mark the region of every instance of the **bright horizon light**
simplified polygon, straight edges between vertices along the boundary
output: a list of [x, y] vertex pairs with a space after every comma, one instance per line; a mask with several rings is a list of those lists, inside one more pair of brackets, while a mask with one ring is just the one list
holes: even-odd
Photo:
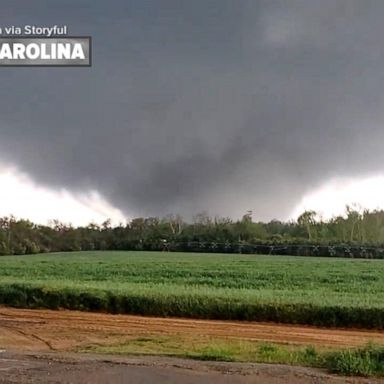
[[[35, 223], [47, 225], [55, 219], [64, 223], [81, 226], [91, 223], [102, 224], [106, 219], [111, 219], [112, 224], [126, 223], [127, 220], [122, 212], [107, 201], [96, 191], [90, 191], [80, 194], [75, 194], [65, 189], [57, 190], [39, 186], [30, 178], [15, 168], [0, 168], [0, 217], [12, 215], [17, 218], [30, 220]], [[325, 183], [319, 188], [305, 195], [294, 209], [288, 220], [296, 220], [299, 215], [307, 210], [314, 210], [325, 220], [345, 213], [346, 205], [362, 207], [370, 210], [379, 209], [384, 209], [384, 176], [374, 176], [360, 179], [346, 178], [335, 178]]]
[[110, 218], [113, 225], [126, 220], [122, 212], [108, 203], [97, 191], [91, 191], [81, 194], [74, 194], [64, 189], [58, 190], [50, 189], [36, 185], [28, 176], [20, 172], [15, 168], [0, 168], [0, 217], [13, 216], [19, 219], [27, 219], [35, 223], [45, 225], [55, 219], [67, 224], [71, 224], [77, 226], [82, 226], [91, 223], [100, 224]]
[[290, 218], [295, 220], [302, 213], [307, 210], [312, 210], [317, 212], [323, 219], [329, 219], [335, 216], [344, 215], [347, 205], [360, 207], [363, 209], [373, 210], [378, 209], [384, 209], [384, 176], [372, 176], [360, 179], [348, 178], [335, 178], [325, 183], [318, 189], [304, 196], [301, 201], [294, 210]]

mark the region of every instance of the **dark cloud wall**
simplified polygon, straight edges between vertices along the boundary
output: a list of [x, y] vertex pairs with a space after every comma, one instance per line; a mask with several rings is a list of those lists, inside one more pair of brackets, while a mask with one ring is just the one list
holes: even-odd
[[41, 184], [78, 191], [96, 189], [128, 215], [155, 215], [176, 212], [189, 216], [204, 209], [216, 214], [238, 216], [250, 208], [260, 219], [285, 218], [304, 194], [334, 176], [361, 176], [383, 172], [384, 62], [384, 1], [329, 0], [275, 1], [217, 0], [49, 1], [7, 1], [1, 4], [0, 25], [38, 25], [67, 24], [72, 35], [93, 35], [94, 53], [92, 68], [45, 69], [37, 68], [0, 68], [0, 162], [15, 164]]

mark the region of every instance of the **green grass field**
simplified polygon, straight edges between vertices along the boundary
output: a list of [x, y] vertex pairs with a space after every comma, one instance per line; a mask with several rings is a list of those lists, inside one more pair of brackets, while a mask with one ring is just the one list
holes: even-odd
[[196, 254], [143, 252], [82, 252], [23, 256], [0, 257], [0, 304], [24, 307], [68, 308], [74, 309], [162, 316], [176, 316], [202, 318], [270, 321], [331, 326], [352, 326], [384, 329], [384, 260], [360, 260], [354, 259], [245, 255]]

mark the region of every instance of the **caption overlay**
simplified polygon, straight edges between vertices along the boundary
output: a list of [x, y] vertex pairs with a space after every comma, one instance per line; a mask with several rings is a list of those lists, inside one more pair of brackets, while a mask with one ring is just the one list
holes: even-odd
[[65, 26], [60, 28], [56, 26], [52, 27], [42, 27], [26, 26], [22, 28], [13, 26], [4, 28], [0, 27], [0, 67], [19, 66], [28, 67], [37, 66], [86, 67], [90, 67], [92, 63], [92, 41], [90, 36], [67, 36], [68, 28]]

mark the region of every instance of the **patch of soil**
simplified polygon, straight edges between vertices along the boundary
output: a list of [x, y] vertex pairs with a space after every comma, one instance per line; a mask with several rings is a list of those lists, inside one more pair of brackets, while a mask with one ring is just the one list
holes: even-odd
[[98, 344], [105, 345], [117, 343], [124, 337], [133, 337], [149, 335], [169, 336], [173, 335], [211, 337], [292, 344], [299, 345], [311, 345], [321, 347], [351, 347], [363, 345], [369, 342], [384, 344], [384, 332], [369, 330], [318, 328], [309, 326], [286, 325], [269, 323], [241, 322], [147, 317], [71, 311], [30, 310], [0, 307], [0, 348], [11, 350], [36, 351], [71, 351], [77, 348], [92, 344]]

